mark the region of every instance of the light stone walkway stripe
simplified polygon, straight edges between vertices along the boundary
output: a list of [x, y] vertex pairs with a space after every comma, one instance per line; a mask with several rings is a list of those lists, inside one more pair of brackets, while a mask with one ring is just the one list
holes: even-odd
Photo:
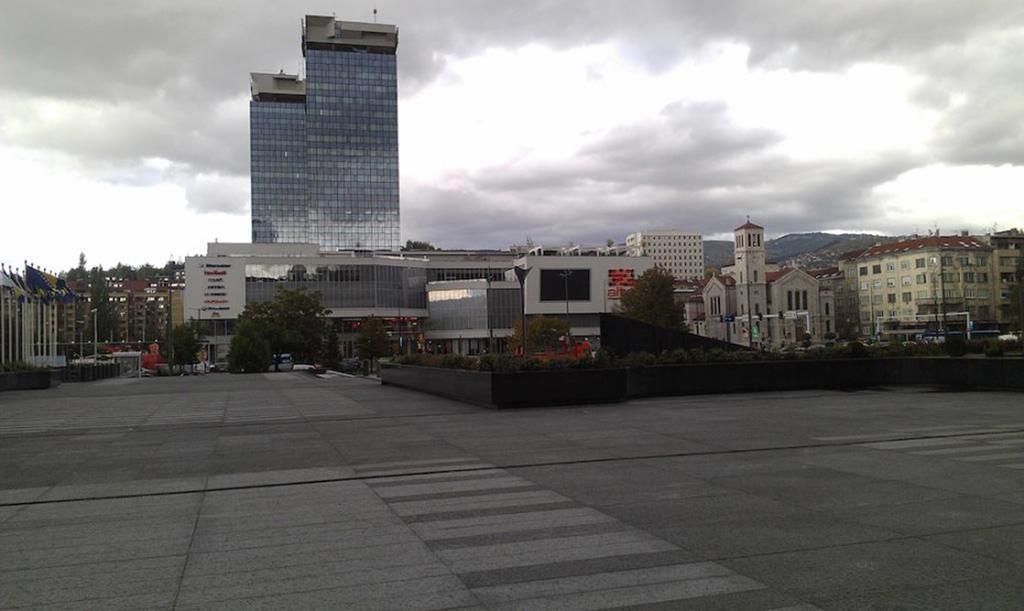
[[[954, 459], [963, 462], [980, 462], [1004, 460], [1024, 459], [1024, 452], [1014, 452], [1012, 453], [1002, 453], [983, 455], [979, 456], [961, 457]], [[993, 450], [1002, 448], [992, 447]]]
[[[657, 565], [652, 567], [609, 570], [621, 556], [624, 566], [629, 566], [628, 558], [655, 554], [681, 552], [679, 547], [630, 526], [598, 510], [547, 490], [515, 491], [519, 487], [537, 487], [536, 483], [498, 468], [476, 477], [411, 476], [395, 482], [366, 482], [411, 529], [457, 576], [508, 571], [507, 576], [493, 584], [469, 589], [486, 608], [530, 609], [604, 608], [610, 606], [664, 602], [766, 588], [761, 584], [713, 562]], [[532, 567], [566, 565], [603, 560], [603, 570], [559, 578], [517, 581], [515, 576]]]
[[557, 596], [521, 600], [491, 607], [492, 609], [526, 611], [555, 609], [566, 611], [593, 609], [604, 609], [623, 606], [660, 603], [764, 589], [763, 584], [743, 576], [735, 574], [728, 576], [650, 584], [612, 589], [602, 589]]
[[971, 441], [960, 439], [932, 438], [934, 439], [916, 439], [886, 442], [864, 444], [864, 447], [886, 450], [896, 450], [910, 448], [942, 446], [947, 446], [962, 445], [970, 443]]
[[476, 511], [496, 508], [524, 506], [571, 502], [568, 498], [554, 492], [545, 490], [522, 492], [509, 492], [486, 495], [477, 495], [469, 497], [454, 497], [426, 500], [393, 502], [389, 503], [393, 511], [398, 515], [404, 517], [411, 517], [428, 514], [457, 512], [462, 511]]
[[529, 487], [537, 487], [535, 483], [516, 477], [508, 477], [496, 478], [492, 478], [404, 485], [400, 486], [374, 488], [378, 495], [385, 500], [406, 497], [453, 492], [480, 491]]
[[495, 515], [478, 517], [413, 523], [412, 528], [424, 541], [451, 539], [489, 534], [501, 534], [582, 525], [618, 522], [612, 517], [590, 508], [573, 508], [510, 514]]
[[692, 581], [691, 586], [706, 580], [736, 575], [730, 569], [712, 562], [701, 562], [697, 563], [669, 565], [615, 572], [606, 572], [587, 575], [475, 588], [471, 590], [484, 604], [495, 604], [527, 599], [562, 595], [680, 581]]
[[536, 565], [537, 564], [676, 550], [676, 546], [656, 538], [633, 531], [554, 538], [437, 551], [438, 555], [457, 573]]

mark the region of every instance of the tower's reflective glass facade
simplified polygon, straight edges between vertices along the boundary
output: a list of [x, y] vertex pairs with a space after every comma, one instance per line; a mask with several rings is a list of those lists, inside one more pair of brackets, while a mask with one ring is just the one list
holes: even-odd
[[260, 101], [250, 101], [252, 225], [252, 241], [259, 243], [293, 242], [302, 243], [309, 241], [309, 227], [306, 198], [305, 163], [305, 106], [302, 102]]
[[250, 105], [252, 164], [252, 237], [254, 242], [314, 242], [324, 250], [398, 250], [400, 237], [396, 62], [397, 30], [394, 26], [336, 21], [330, 17], [306, 16], [303, 28], [302, 48], [306, 63], [306, 81], [287, 75], [253, 74], [253, 100]]
[[394, 55], [310, 49], [306, 52], [307, 88], [305, 125], [308, 211], [312, 241], [327, 249], [346, 248], [381, 250], [397, 250], [399, 243], [399, 197], [396, 68]]

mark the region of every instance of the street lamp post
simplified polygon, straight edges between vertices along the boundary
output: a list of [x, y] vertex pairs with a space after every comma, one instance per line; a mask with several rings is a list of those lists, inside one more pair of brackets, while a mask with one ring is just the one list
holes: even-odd
[[521, 342], [523, 357], [527, 356], [527, 340], [526, 317], [526, 300], [525, 289], [527, 277], [532, 268], [524, 265], [523, 267], [515, 266], [513, 269], [516, 277], [520, 285], [521, 307]]
[[98, 327], [97, 323], [98, 315], [97, 317], [98, 309], [90, 309], [93, 316], [94, 338], [94, 351], [93, 356], [94, 364], [97, 360], [98, 350], [98, 335], [97, 331]]
[[560, 272], [560, 276], [563, 278], [564, 284], [564, 291], [566, 311], [565, 310], [567, 329], [567, 340], [571, 339], [571, 327], [569, 307], [569, 298], [568, 281], [574, 271], [567, 269]]

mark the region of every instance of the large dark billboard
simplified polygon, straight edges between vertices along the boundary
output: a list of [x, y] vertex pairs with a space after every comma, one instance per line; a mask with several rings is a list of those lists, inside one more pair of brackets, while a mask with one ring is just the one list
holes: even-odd
[[568, 301], [588, 301], [590, 297], [590, 269], [574, 269], [570, 270], [556, 269], [541, 269], [540, 301], [567, 301], [566, 292], [568, 290]]

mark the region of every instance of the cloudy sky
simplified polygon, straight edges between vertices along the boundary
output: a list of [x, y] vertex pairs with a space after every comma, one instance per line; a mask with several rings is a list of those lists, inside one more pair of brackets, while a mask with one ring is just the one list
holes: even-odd
[[[772, 235], [817, 230], [892, 233], [1024, 227], [1024, 8], [1019, 0], [852, 1], [708, 0], [555, 1], [551, 0], [379, 0], [379, 20], [399, 24], [402, 239], [428, 240], [444, 247], [502, 247], [531, 238], [539, 244], [596, 243], [640, 229], [682, 227], [720, 238], [749, 215]], [[370, 21], [373, 0], [321, 2], [171, 0], [91, 1], [5, 0], [0, 34], [0, 260], [10, 265], [27, 259], [56, 270], [73, 267], [81, 250], [92, 264], [160, 262], [204, 251], [206, 241], [249, 241], [248, 72], [301, 69], [300, 20], [304, 13]]]

